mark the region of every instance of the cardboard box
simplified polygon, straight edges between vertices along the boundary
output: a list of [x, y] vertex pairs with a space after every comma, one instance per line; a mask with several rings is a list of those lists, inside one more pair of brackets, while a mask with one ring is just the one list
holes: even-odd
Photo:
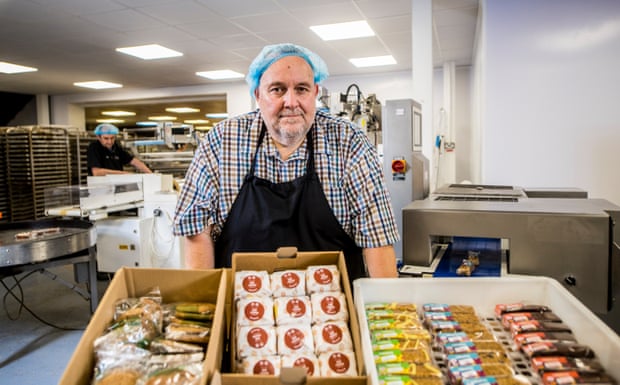
[[[211, 385], [266, 385], [286, 383], [295, 384], [301, 383], [316, 384], [365, 385], [367, 382], [361, 348], [359, 323], [355, 309], [352, 294], [352, 287], [349, 280], [344, 255], [340, 252], [299, 252], [294, 248], [280, 248], [278, 252], [268, 253], [235, 253], [232, 257], [232, 269], [229, 279], [227, 301], [227, 309], [232, 316], [229, 323], [230, 329], [229, 339], [230, 345], [231, 373], [222, 372], [214, 375]], [[292, 370], [284, 370], [279, 377], [274, 376], [250, 375], [234, 373], [236, 365], [234, 361], [236, 334], [235, 336], [234, 292], [234, 276], [237, 271], [248, 270], [264, 270], [270, 273], [277, 271], [293, 269], [302, 269], [317, 265], [337, 265], [340, 272], [341, 286], [345, 294], [350, 319], [349, 324], [353, 342], [357, 366], [358, 376], [342, 377], [305, 377], [305, 370], [300, 376], [297, 368], [288, 368]]]
[[[362, 338], [363, 354], [370, 384], [377, 384], [378, 380], [372, 352], [368, 323], [364, 309], [365, 303], [378, 302], [412, 302], [419, 306], [425, 303], [443, 303], [453, 305], [470, 305], [474, 307], [479, 317], [489, 320], [495, 320], [494, 308], [496, 304], [508, 304], [520, 302], [548, 306], [570, 328], [579, 343], [590, 346], [608, 373], [620, 381], [620, 337], [557, 281], [547, 277], [523, 276], [506, 276], [502, 277], [457, 278], [431, 278], [359, 279], [354, 282], [355, 305], [358, 313]], [[534, 385], [541, 384], [540, 378], [533, 374], [529, 367], [520, 364], [517, 373], [526, 377]], [[493, 329], [495, 333], [501, 333], [501, 323], [496, 321], [497, 328]], [[510, 341], [510, 334], [506, 333], [503, 340]]]
[[154, 269], [150, 268], [124, 268], [118, 270], [106, 291], [78, 344], [60, 380], [59, 385], [86, 385], [91, 383], [94, 365], [93, 344], [96, 338], [102, 335], [113, 319], [115, 301], [121, 299], [140, 296], [145, 294], [154, 287], [159, 287], [164, 303], [183, 301], [198, 301], [216, 303], [216, 309], [213, 321], [212, 332], [205, 356], [201, 384], [206, 384], [215, 371], [219, 367], [222, 360], [225, 335], [224, 315], [229, 271], [223, 269], [205, 270]]

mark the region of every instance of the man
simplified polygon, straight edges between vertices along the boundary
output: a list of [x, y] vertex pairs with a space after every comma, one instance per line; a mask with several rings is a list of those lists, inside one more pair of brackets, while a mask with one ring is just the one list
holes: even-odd
[[119, 132], [118, 128], [110, 124], [101, 124], [96, 127], [94, 132], [97, 137], [97, 141], [89, 144], [87, 151], [87, 160], [88, 174], [92, 176], [103, 176], [111, 174], [124, 174], [129, 173], [123, 170], [124, 165], [130, 164], [137, 170], [148, 174], [153, 172], [141, 161], [122, 148], [115, 142], [116, 136]]
[[291, 44], [280, 44], [265, 47], [252, 63], [246, 79], [259, 108], [255, 111], [221, 122], [212, 129], [200, 144], [188, 170], [175, 213], [175, 234], [186, 236], [186, 265], [193, 268], [230, 267], [232, 252], [274, 251], [280, 246], [296, 246], [300, 251], [343, 250], [351, 280], [368, 275], [372, 277], [397, 277], [394, 243], [399, 238], [377, 153], [362, 131], [349, 122], [316, 110], [318, 84], [328, 76], [326, 65], [320, 57], [303, 47]]

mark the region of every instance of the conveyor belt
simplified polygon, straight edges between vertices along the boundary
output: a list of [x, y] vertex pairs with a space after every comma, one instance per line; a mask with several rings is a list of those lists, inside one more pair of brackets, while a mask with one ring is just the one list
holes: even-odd
[[461, 265], [463, 260], [468, 258], [468, 252], [473, 252], [478, 253], [480, 264], [476, 267], [471, 276], [473, 277], [482, 276], [500, 276], [502, 259], [501, 240], [492, 238], [453, 237], [452, 241], [447, 250], [444, 254], [433, 275], [435, 277], [458, 277], [457, 268]]

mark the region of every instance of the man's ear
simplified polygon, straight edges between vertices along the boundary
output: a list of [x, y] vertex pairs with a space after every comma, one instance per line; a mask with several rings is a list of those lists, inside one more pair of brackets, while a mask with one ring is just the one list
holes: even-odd
[[254, 94], [256, 101], [260, 100], [259, 99], [259, 88], [257, 87], [256, 89], [255, 87]]

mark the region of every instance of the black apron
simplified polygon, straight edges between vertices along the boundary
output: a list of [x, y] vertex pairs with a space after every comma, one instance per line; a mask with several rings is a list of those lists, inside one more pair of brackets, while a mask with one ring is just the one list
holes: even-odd
[[307, 171], [305, 175], [288, 182], [274, 183], [254, 176], [256, 158], [266, 130], [263, 124], [250, 170], [232, 207], [220, 235], [215, 243], [215, 268], [230, 267], [232, 252], [275, 252], [279, 247], [294, 246], [300, 251], [342, 251], [345, 256], [349, 278], [352, 283], [354, 279], [367, 276], [361, 249], [340, 225], [327, 201], [318, 176], [315, 170], [312, 130], [307, 134], [308, 150]]

